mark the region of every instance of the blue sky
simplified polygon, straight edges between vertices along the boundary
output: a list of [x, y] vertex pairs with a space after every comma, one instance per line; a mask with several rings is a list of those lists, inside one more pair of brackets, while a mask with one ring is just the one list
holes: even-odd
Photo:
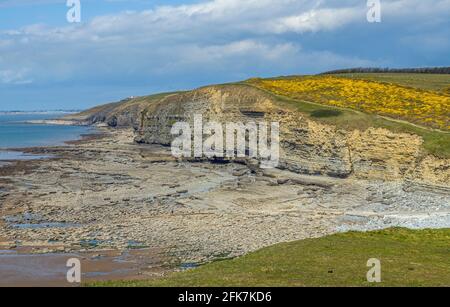
[[178, 0], [171, 1], [151, 0], [81, 0], [81, 24], [69, 24], [66, 19], [66, 0], [0, 0], [0, 110], [80, 109], [132, 96], [197, 87], [202, 85], [240, 80], [256, 76], [272, 76], [294, 74], [310, 74], [332, 69], [365, 66], [397, 67], [450, 66], [450, 0], [381, 0], [382, 23], [368, 23], [366, 0]]

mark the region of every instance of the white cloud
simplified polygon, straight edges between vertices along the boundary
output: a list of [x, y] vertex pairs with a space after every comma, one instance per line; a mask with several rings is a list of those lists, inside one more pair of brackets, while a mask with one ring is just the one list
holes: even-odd
[[[123, 79], [132, 80], [160, 78], [162, 83], [175, 78], [196, 78], [198, 73], [206, 75], [222, 75], [230, 78], [247, 74], [300, 73], [306, 71], [316, 71], [344, 66], [359, 66], [374, 65], [371, 61], [354, 56], [344, 56], [332, 51], [307, 49], [300, 45], [301, 34], [337, 31], [356, 23], [365, 23], [366, 9], [365, 0], [332, 0], [328, 1], [288, 0], [212, 0], [189, 5], [165, 6], [142, 12], [125, 12], [113, 15], [99, 16], [83, 24], [60, 27], [49, 27], [45, 25], [33, 25], [0, 33], [0, 82], [11, 84], [23, 82], [50, 82], [77, 79], [111, 81]], [[450, 8], [450, 0], [431, 0], [427, 1], [411, 0], [383, 0], [383, 15], [391, 19], [408, 17], [417, 23], [420, 18], [445, 16], [445, 12]]]
[[299, 33], [310, 32], [317, 32], [323, 30], [333, 30], [356, 20], [361, 20], [365, 17], [364, 10], [352, 8], [345, 8], [341, 9], [316, 9], [297, 15], [284, 17], [277, 20], [273, 20], [267, 23], [266, 30], [276, 33], [295, 32]]

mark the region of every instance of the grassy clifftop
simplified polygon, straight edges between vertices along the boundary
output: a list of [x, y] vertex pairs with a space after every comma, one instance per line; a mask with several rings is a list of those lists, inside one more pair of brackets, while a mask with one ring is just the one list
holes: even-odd
[[[450, 230], [422, 230], [390, 229], [366, 233], [353, 232], [314, 239], [279, 244], [263, 249], [240, 258], [211, 263], [194, 270], [173, 274], [163, 279], [146, 281], [97, 283], [89, 286], [189, 286], [193, 287], [204, 286], [450, 286]], [[367, 262], [371, 257], [381, 260], [381, 271], [382, 283], [374, 284], [367, 282], [366, 275], [368, 271]]]
[[[450, 75], [399, 74], [373, 73], [371, 74], [350, 74], [310, 76], [296, 76], [266, 79], [255, 79], [232, 84], [241, 95], [254, 95], [256, 89], [280, 104], [291, 107], [314, 120], [319, 121], [349, 130], [357, 129], [363, 131], [371, 127], [388, 129], [394, 132], [415, 134], [421, 136], [424, 141], [423, 147], [426, 152], [442, 158], [450, 158]], [[163, 103], [168, 96], [174, 96], [173, 100], [181, 99], [193, 91], [181, 93], [165, 93], [134, 98], [93, 108], [67, 119], [83, 121], [89, 123], [106, 123], [110, 126], [131, 126], [139, 128], [143, 111], [150, 110], [153, 105]], [[230, 85], [219, 85], [214, 87], [230, 87]]]
[[428, 90], [450, 94], [450, 74], [422, 74], [400, 73], [350, 73], [346, 74], [342, 74], [336, 75], [341, 77], [382, 82], [396, 84], [407, 87], [410, 87], [419, 89]]
[[176, 93], [160, 93], [158, 94], [125, 99], [121, 101], [102, 105], [92, 108], [77, 114], [65, 117], [66, 120], [73, 120], [90, 124], [105, 123], [113, 127], [126, 127], [130, 126], [135, 127], [139, 127], [142, 111], [150, 105], [157, 102], [166, 97]]
[[443, 93], [412, 88], [389, 83], [331, 76], [305, 76], [282, 79], [259, 79], [249, 80], [250, 84], [268, 91], [295, 99], [307, 101], [344, 108], [354, 109], [371, 114], [375, 114], [408, 121], [417, 124], [443, 130], [450, 131], [450, 96]]
[[[281, 102], [291, 105], [300, 112], [309, 116], [313, 119], [334, 125], [340, 128], [350, 130], [354, 129], [363, 130], [371, 127], [380, 128], [385, 128], [393, 132], [414, 134], [422, 137], [424, 141], [423, 147], [426, 152], [442, 158], [450, 158], [450, 95], [444, 90], [450, 87], [450, 77], [446, 75], [432, 75], [390, 74], [352, 74], [352, 78], [341, 75], [335, 76], [293, 76], [277, 78], [263, 79], [256, 78], [248, 80], [244, 84], [258, 88], [273, 95]], [[423, 90], [428, 87], [436, 90]], [[410, 86], [414, 83], [415, 87]]]

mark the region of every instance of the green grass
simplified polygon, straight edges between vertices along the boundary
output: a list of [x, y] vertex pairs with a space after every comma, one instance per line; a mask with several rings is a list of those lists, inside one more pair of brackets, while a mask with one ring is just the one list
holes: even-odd
[[[407, 133], [421, 136], [424, 140], [423, 147], [425, 153], [434, 155], [441, 158], [450, 158], [450, 132], [436, 130], [431, 128], [418, 126], [411, 123], [398, 121], [393, 119], [386, 118], [373, 114], [364, 113], [356, 110], [325, 105], [313, 102], [305, 101], [275, 94], [267, 90], [256, 87], [271, 96], [279, 103], [288, 107], [293, 107], [298, 111], [311, 119], [335, 126], [342, 129], [349, 130], [357, 129], [363, 131], [371, 127], [380, 128], [384, 128], [397, 133]], [[240, 85], [255, 87], [254, 85], [245, 82]], [[281, 77], [284, 78], [294, 78], [292, 77]]]
[[310, 113], [311, 117], [320, 118], [336, 117], [342, 115], [342, 111], [338, 110], [328, 110], [320, 109]]
[[[275, 245], [236, 259], [214, 262], [189, 271], [174, 273], [166, 278], [147, 281], [118, 281], [89, 284], [86, 286], [188, 286], [192, 287], [213, 286], [450, 286], [450, 229], [436, 230], [410, 230], [399, 228], [365, 233], [353, 232], [338, 234], [317, 239], [311, 239]], [[378, 284], [367, 283], [366, 275], [368, 270], [367, 261], [371, 258], [378, 258], [381, 262], [382, 283]]]
[[[450, 90], [450, 74], [423, 74], [401, 73], [357, 73], [353, 74], [350, 73], [346, 74], [337, 74], [333, 76], [337, 76], [374, 81], [385, 82], [397, 84], [409, 87], [442, 92], [446, 92], [446, 90]], [[446, 93], [450, 94], [450, 92]]]

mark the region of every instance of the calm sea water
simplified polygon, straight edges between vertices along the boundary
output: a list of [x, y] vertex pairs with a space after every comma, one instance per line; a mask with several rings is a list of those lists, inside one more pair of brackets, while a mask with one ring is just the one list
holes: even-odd
[[0, 160], [27, 159], [43, 158], [38, 156], [23, 155], [24, 153], [8, 151], [8, 148], [19, 148], [52, 145], [59, 145], [64, 143], [64, 141], [79, 139], [82, 134], [89, 133], [93, 131], [91, 127], [68, 126], [50, 125], [30, 124], [25, 122], [32, 120], [54, 119], [65, 115], [60, 113], [50, 114], [42, 114], [31, 113], [27, 114], [0, 114]]

